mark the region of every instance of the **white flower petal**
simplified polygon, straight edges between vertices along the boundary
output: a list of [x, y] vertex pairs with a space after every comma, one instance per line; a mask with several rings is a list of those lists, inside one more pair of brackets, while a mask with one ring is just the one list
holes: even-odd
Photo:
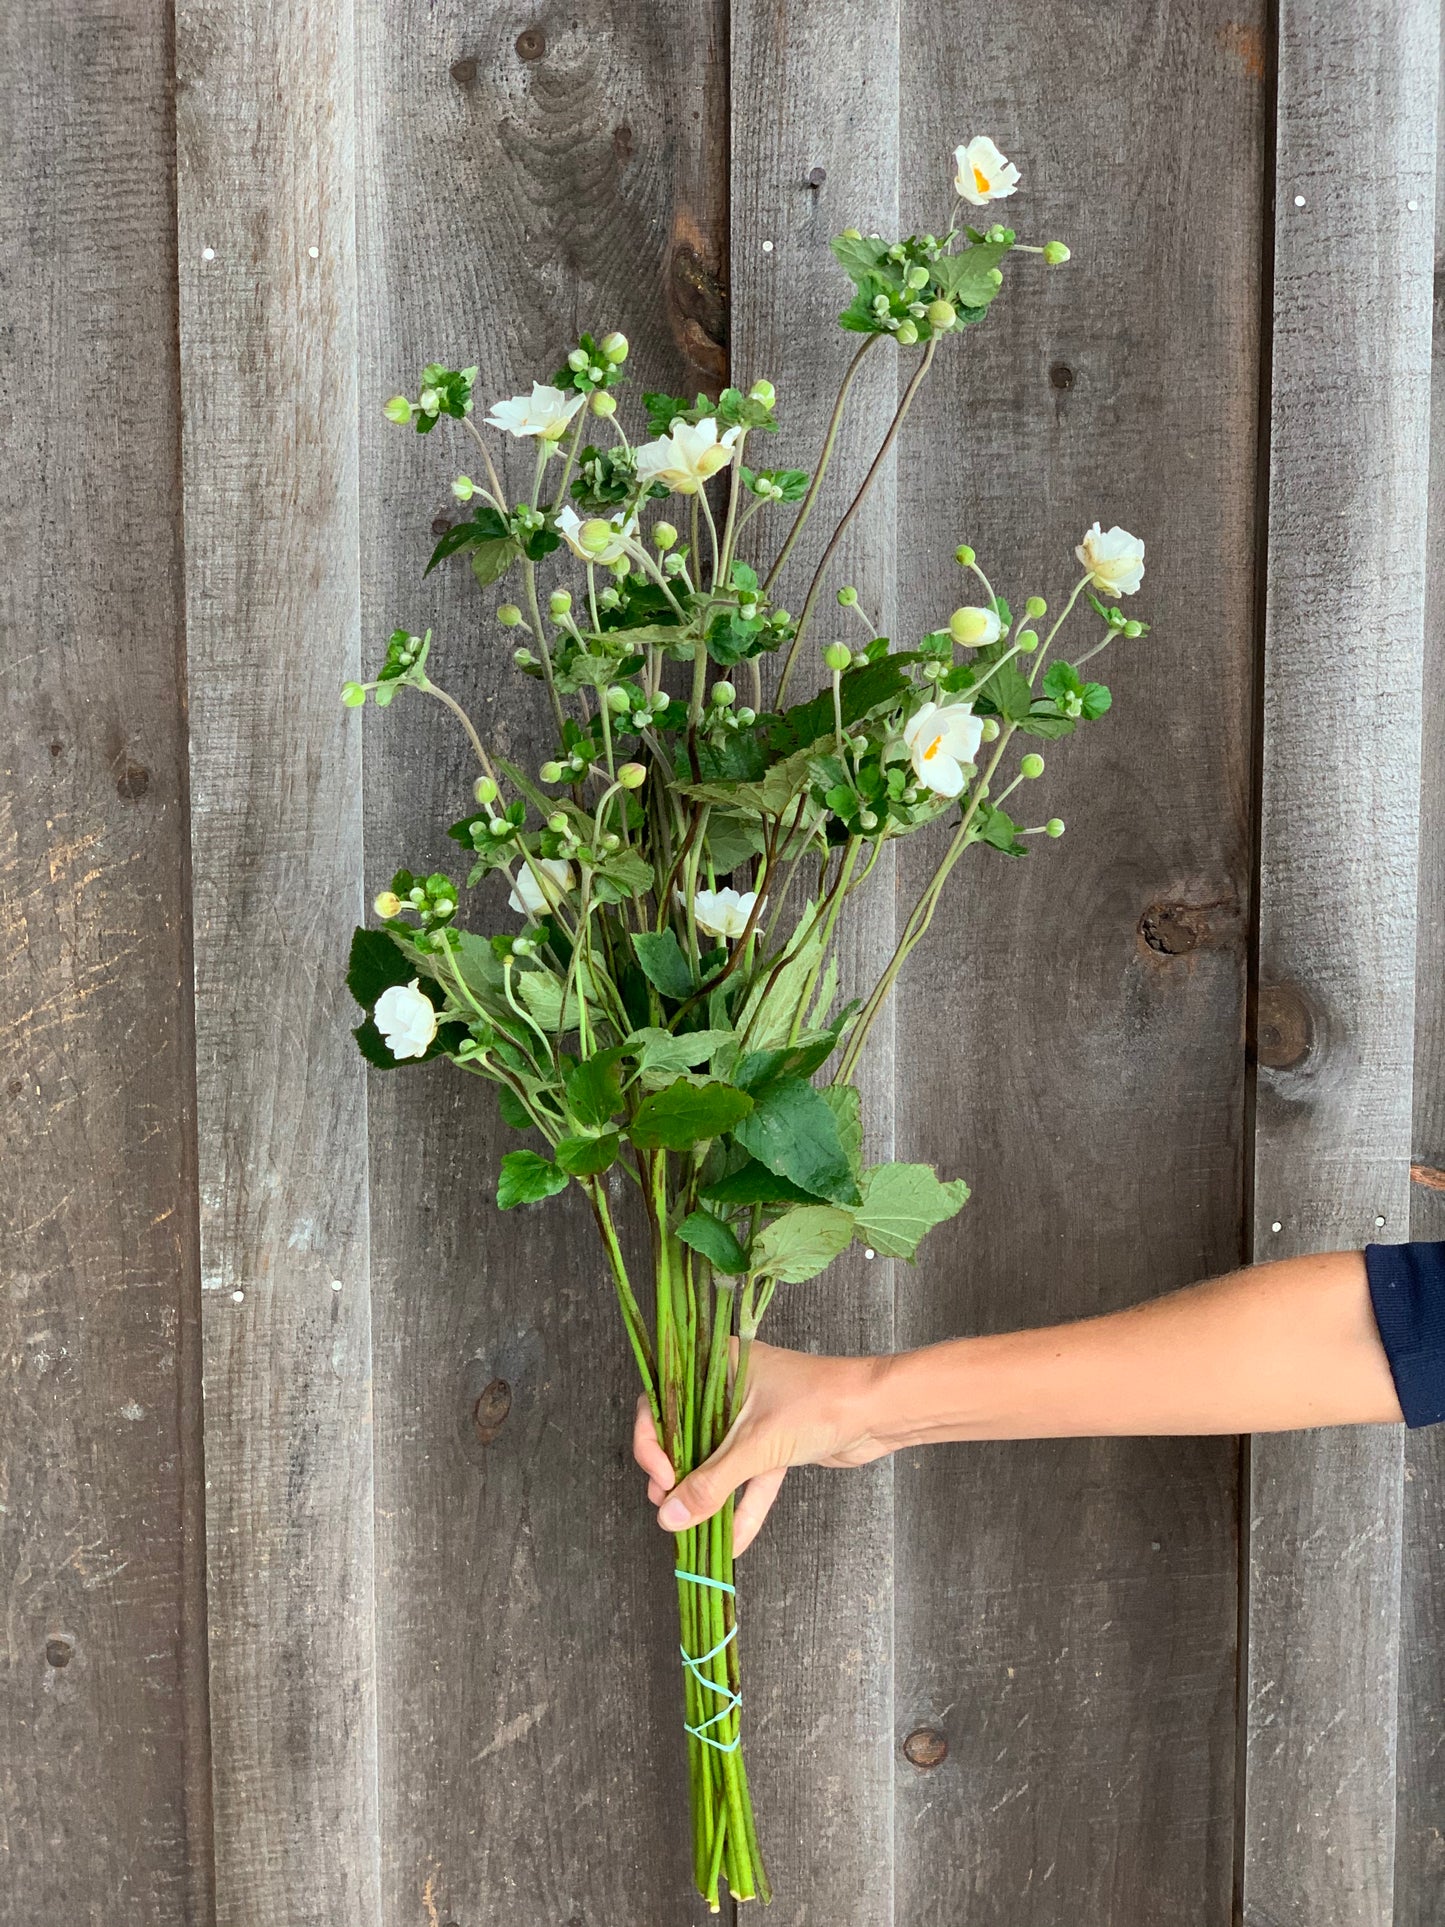
[[[571, 888], [574, 880], [571, 865], [563, 859], [534, 858], [519, 867], [515, 885], [508, 898], [509, 907], [518, 913], [540, 915], [551, 909], [556, 898]], [[534, 872], [540, 872], [557, 887], [549, 895]]]
[[436, 1010], [429, 997], [420, 988], [418, 977], [408, 985], [393, 985], [384, 990], [377, 999], [373, 1014], [374, 1022], [397, 1061], [423, 1057], [434, 1039], [438, 1028]]
[[1117, 524], [1105, 533], [1096, 520], [1076, 549], [1076, 558], [1090, 574], [1093, 585], [1102, 594], [1114, 595], [1133, 594], [1141, 586], [1144, 573], [1145, 544]]

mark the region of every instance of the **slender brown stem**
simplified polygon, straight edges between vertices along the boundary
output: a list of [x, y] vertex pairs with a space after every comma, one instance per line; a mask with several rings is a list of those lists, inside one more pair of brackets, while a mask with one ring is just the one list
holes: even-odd
[[810, 515], [830, 462], [848, 395], [866, 355], [881, 337], [870, 333], [865, 338], [851, 360], [841, 382], [813, 476], [787, 536], [762, 585], [763, 595], [769, 594]]

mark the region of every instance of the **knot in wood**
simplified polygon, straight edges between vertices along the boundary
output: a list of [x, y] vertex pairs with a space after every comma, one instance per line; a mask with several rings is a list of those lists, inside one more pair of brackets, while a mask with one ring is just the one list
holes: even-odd
[[477, 58], [468, 56], [459, 59], [452, 64], [449, 70], [452, 78], [459, 86], [466, 87], [471, 86], [476, 80], [478, 69]]
[[1174, 902], [1162, 902], [1151, 905], [1140, 918], [1139, 933], [1145, 944], [1156, 953], [1167, 956], [1185, 956], [1210, 938], [1211, 931], [1208, 913], [1213, 905], [1197, 906]]
[[931, 1727], [921, 1727], [908, 1735], [903, 1744], [904, 1755], [913, 1765], [921, 1770], [931, 1770], [940, 1765], [947, 1757], [948, 1745], [946, 1736], [941, 1730]]
[[67, 1666], [74, 1654], [73, 1641], [68, 1637], [61, 1635], [48, 1638], [45, 1649], [45, 1659], [51, 1667], [59, 1669]]
[[479, 1396], [473, 1409], [473, 1421], [477, 1436], [482, 1444], [489, 1445], [496, 1439], [510, 1412], [512, 1397], [511, 1387], [505, 1379], [495, 1378], [488, 1383]]
[[542, 58], [546, 50], [546, 42], [544, 33], [539, 27], [524, 29], [515, 42], [516, 53], [525, 61], [534, 61]]
[[1259, 1064], [1269, 1069], [1288, 1070], [1299, 1066], [1314, 1049], [1315, 1031], [1312, 1011], [1298, 991], [1286, 985], [1262, 985], [1259, 989], [1256, 1018], [1256, 1053]]

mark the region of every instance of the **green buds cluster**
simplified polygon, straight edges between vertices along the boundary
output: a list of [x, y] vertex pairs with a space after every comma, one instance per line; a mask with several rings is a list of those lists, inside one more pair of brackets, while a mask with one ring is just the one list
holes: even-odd
[[589, 332], [583, 334], [553, 378], [553, 385], [559, 389], [582, 394], [593, 403], [595, 412], [604, 414], [611, 411], [595, 409], [595, 403], [604, 391], [620, 378], [620, 369], [630, 350], [626, 336], [614, 331], [604, 335], [599, 343]]
[[473, 405], [472, 390], [478, 371], [477, 365], [461, 370], [451, 370], [440, 364], [430, 364], [422, 371], [418, 396], [415, 402], [400, 394], [393, 396], [384, 404], [383, 413], [388, 420], [401, 425], [413, 423], [420, 434], [429, 432], [443, 414], [458, 420], [470, 414]]

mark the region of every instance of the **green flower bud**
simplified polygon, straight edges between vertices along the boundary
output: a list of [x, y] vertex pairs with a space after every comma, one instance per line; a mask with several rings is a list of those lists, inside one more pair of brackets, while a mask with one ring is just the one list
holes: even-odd
[[397, 917], [402, 911], [402, 900], [394, 891], [385, 891], [378, 894], [373, 905], [376, 915], [383, 919], [391, 919]]
[[859, 826], [867, 832], [877, 828], [879, 820], [875, 812], [869, 809], [863, 809], [859, 815]]
[[723, 707], [729, 707], [736, 701], [736, 691], [733, 684], [725, 680], [719, 680], [713, 684], [711, 691], [711, 699], [713, 703]]
[[451, 485], [451, 491], [456, 499], [462, 502], [471, 500], [475, 492], [475, 485], [470, 477], [463, 474], [456, 477]]
[[1134, 639], [1144, 633], [1143, 624], [1135, 619], [1129, 619], [1124, 623], [1123, 633], [1127, 638]]
[[930, 278], [928, 268], [922, 265], [915, 265], [908, 270], [905, 278], [907, 287], [913, 290], [921, 289], [926, 286]]
[[976, 558], [975, 550], [969, 544], [960, 544], [955, 551], [955, 559], [962, 566], [967, 567], [973, 564]]
[[926, 311], [930, 326], [937, 331], [945, 331], [952, 328], [957, 318], [957, 313], [953, 303], [940, 297], [929, 304]]
[[1001, 287], [1003, 283], [1003, 275], [1001, 270], [996, 267], [988, 271], [988, 279], [994, 287]]
[[421, 391], [418, 401], [419, 408], [424, 414], [435, 416], [440, 412], [441, 398], [436, 388], [426, 388]]
[[860, 736], [854, 736], [848, 740], [847, 747], [855, 757], [860, 757], [866, 753], [868, 747], [867, 738]]
[[1060, 241], [1055, 240], [1047, 242], [1043, 249], [1043, 255], [1045, 262], [1049, 265], [1060, 265], [1070, 260], [1070, 249]]
[[683, 556], [674, 553], [666, 556], [663, 563], [664, 573], [675, 576], [681, 574], [685, 568], [685, 560]]
[[982, 721], [982, 740], [989, 742], [996, 740], [1000, 733], [1000, 726], [996, 718], [988, 717]]
[[664, 552], [671, 549], [678, 539], [678, 530], [669, 522], [663, 520], [654, 524], [652, 531], [652, 541], [659, 551]]
[[505, 627], [514, 627], [520, 625], [523, 619], [522, 611], [516, 604], [504, 603], [498, 607], [496, 614], [498, 622]]
[[757, 713], [751, 706], [742, 706], [736, 712], [736, 720], [742, 726], [747, 727], [752, 725], [756, 720]]
[[1016, 638], [1017, 647], [1024, 653], [1031, 653], [1039, 646], [1039, 638], [1037, 633], [1031, 629], [1024, 629], [1019, 632]]
[[592, 397], [590, 402], [591, 412], [598, 418], [609, 419], [616, 414], [617, 404], [615, 398], [605, 391], [598, 391]]
[[567, 832], [570, 826], [569, 819], [565, 813], [560, 811], [554, 813], [547, 818], [547, 828], [555, 834], [561, 835]]
[[618, 850], [621, 845], [621, 838], [614, 833], [609, 832], [604, 834], [600, 840], [600, 846], [604, 853], [611, 854]]
[[617, 780], [626, 790], [635, 790], [641, 787], [647, 779], [647, 770], [646, 765], [633, 761], [622, 764], [617, 771]]
[[760, 379], [754, 383], [749, 392], [749, 396], [764, 406], [770, 408], [774, 405], [776, 398], [776, 392], [773, 383], [765, 379]]
[[1043, 774], [1045, 765], [1043, 757], [1036, 753], [1030, 752], [1022, 757], [1020, 764], [1020, 774], [1027, 779], [1036, 779]]
[[624, 580], [631, 571], [631, 565], [626, 555], [620, 555], [613, 563], [606, 565], [616, 580]]
[[581, 372], [589, 368], [590, 358], [585, 350], [579, 347], [572, 350], [567, 357], [567, 364], [575, 372]]
[[1049, 820], [1045, 827], [1047, 835], [1052, 838], [1061, 837], [1065, 830], [1065, 824], [1063, 820], [1056, 817]]
[[838, 674], [850, 667], [852, 652], [845, 643], [835, 642], [825, 646], [822, 653], [825, 665], [833, 674]]
[[564, 773], [562, 765], [555, 760], [549, 760], [542, 765], [539, 771], [540, 780], [547, 784], [554, 784], [562, 780]]
[[512, 949], [514, 954], [523, 957], [532, 955], [537, 946], [533, 940], [523, 936], [518, 936], [513, 940]]
[[630, 719], [633, 728], [640, 731], [648, 727], [652, 721], [652, 714], [650, 710], [633, 710]]
[[627, 358], [629, 351], [629, 343], [627, 337], [619, 332], [613, 331], [605, 335], [601, 340], [600, 347], [603, 356], [615, 366], [622, 364]]
[[955, 610], [949, 620], [949, 630], [953, 640], [963, 646], [977, 646], [998, 633], [997, 619], [992, 612], [976, 606], [969, 606]]
[[525, 646], [517, 648], [513, 653], [513, 661], [517, 666], [525, 668], [535, 664], [536, 659], [531, 650]]
[[840, 606], [849, 607], [857, 604], [858, 598], [856, 587], [844, 586], [837, 591], [837, 600]]
[[593, 517], [583, 522], [577, 534], [578, 545], [589, 554], [595, 556], [600, 555], [615, 538], [616, 532], [608, 521], [600, 517]]
[[791, 621], [790, 613], [786, 609], [776, 608], [769, 618], [769, 622], [772, 627], [780, 629], [786, 628]]
[[1047, 604], [1044, 598], [1036, 595], [1028, 597], [1025, 606], [1025, 614], [1032, 619], [1039, 619], [1047, 613]]
[[869, 659], [865, 651], [854, 651], [852, 658], [852, 665], [856, 668], [862, 668], [868, 666]]
[[914, 345], [918, 339], [918, 330], [913, 320], [904, 320], [897, 329], [895, 336], [900, 345], [909, 346]]
[[511, 836], [514, 827], [504, 818], [498, 817], [490, 820], [487, 826], [490, 834], [496, 839], [503, 840]]
[[383, 413], [388, 420], [400, 424], [406, 424], [411, 421], [413, 413], [413, 405], [406, 396], [398, 394], [392, 397], [384, 404]]
[[608, 710], [615, 714], [620, 714], [630, 710], [632, 698], [624, 688], [615, 686], [607, 690], [605, 698]]
[[354, 682], [349, 682], [343, 685], [341, 692], [341, 702], [348, 707], [354, 707], [363, 706], [366, 700], [366, 690], [361, 684]]
[[944, 674], [944, 664], [937, 659], [930, 659], [922, 664], [920, 673], [926, 681], [936, 681]]
[[498, 795], [498, 787], [496, 783], [491, 777], [484, 775], [476, 779], [473, 787], [475, 800], [480, 804], [489, 804], [495, 801]]
[[862, 238], [861, 233], [856, 227], [849, 227], [842, 230], [840, 238], [852, 240], [858, 240]]
[[549, 600], [549, 613], [555, 618], [559, 618], [569, 614], [572, 606], [572, 599], [569, 592], [562, 590], [556, 590], [551, 593]]

